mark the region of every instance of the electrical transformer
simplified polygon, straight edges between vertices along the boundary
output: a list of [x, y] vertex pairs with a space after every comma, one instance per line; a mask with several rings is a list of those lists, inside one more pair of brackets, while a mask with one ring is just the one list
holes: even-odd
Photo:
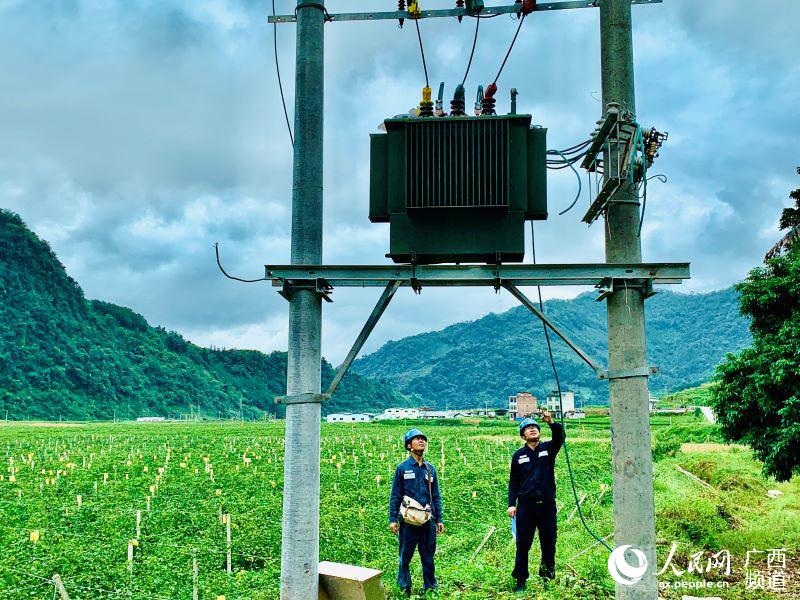
[[543, 220], [547, 218], [546, 158], [546, 129], [531, 126], [531, 115], [511, 114], [473, 117], [395, 118], [384, 120], [386, 133], [371, 134], [370, 221], [390, 223], [390, 250], [387, 256], [397, 263], [431, 264], [440, 263], [490, 263], [521, 262], [524, 256], [524, 226], [526, 220]]

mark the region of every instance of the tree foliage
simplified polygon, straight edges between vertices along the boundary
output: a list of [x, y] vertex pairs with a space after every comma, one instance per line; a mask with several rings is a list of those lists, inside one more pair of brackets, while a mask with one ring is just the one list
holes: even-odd
[[[746, 280], [736, 286], [740, 293], [740, 311], [751, 318], [752, 345], [737, 354], [729, 354], [717, 370], [718, 385], [714, 388], [712, 401], [727, 440], [747, 443], [764, 463], [765, 472], [784, 482], [800, 471], [800, 244], [790, 244], [766, 261], [766, 266], [751, 270]], [[800, 188], [789, 196], [796, 201], [796, 209], [785, 209], [780, 222], [782, 228], [800, 226]]]
[[[287, 353], [275, 352], [267, 355], [256, 351], [207, 349], [194, 345], [175, 332], [150, 326], [144, 318], [130, 309], [98, 300], [87, 300], [77, 282], [70, 278], [49, 245], [33, 234], [16, 214], [0, 209], [0, 418], [16, 419], [128, 419], [146, 415], [239, 418], [240, 402], [244, 419], [257, 418], [276, 413], [274, 397], [285, 393]], [[346, 376], [334, 397], [324, 406], [324, 410], [377, 411], [392, 405], [404, 405], [409, 402], [386, 384], [353, 374]], [[323, 384], [330, 382], [335, 371], [326, 361], [322, 367]]]

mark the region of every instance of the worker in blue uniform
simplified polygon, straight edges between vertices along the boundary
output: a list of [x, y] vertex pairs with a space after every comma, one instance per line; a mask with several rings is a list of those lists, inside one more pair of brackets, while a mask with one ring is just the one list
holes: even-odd
[[[392, 533], [399, 535], [399, 566], [397, 580], [398, 585], [407, 595], [411, 596], [411, 582], [409, 568], [415, 549], [419, 550], [422, 565], [424, 590], [435, 590], [437, 586], [435, 575], [434, 558], [436, 547], [436, 536], [444, 531], [442, 516], [442, 505], [437, 472], [433, 465], [424, 460], [424, 453], [427, 448], [428, 438], [418, 429], [412, 429], [404, 435], [404, 446], [410, 453], [408, 458], [395, 468], [389, 504], [389, 525]], [[420, 525], [407, 524], [399, 514], [404, 495], [412, 498], [424, 507], [429, 507], [431, 515], [427, 523]]]
[[539, 576], [548, 579], [555, 578], [555, 557], [557, 532], [555, 499], [556, 493], [554, 470], [555, 459], [565, 439], [563, 425], [554, 421], [550, 413], [542, 408], [541, 419], [551, 427], [551, 441], [540, 441], [540, 425], [532, 418], [526, 418], [520, 423], [519, 432], [526, 444], [514, 453], [511, 462], [508, 492], [508, 515], [516, 520], [516, 550], [515, 563], [512, 575], [516, 581], [515, 591], [520, 592], [524, 591], [529, 574], [528, 563], [529, 552], [538, 528], [541, 556]]

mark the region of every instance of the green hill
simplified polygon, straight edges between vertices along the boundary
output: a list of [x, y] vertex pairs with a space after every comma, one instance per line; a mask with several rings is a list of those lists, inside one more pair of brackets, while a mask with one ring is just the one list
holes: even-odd
[[[263, 418], [265, 413], [275, 413], [274, 396], [285, 392], [287, 353], [277, 352], [267, 355], [256, 351], [212, 350], [194, 345], [175, 332], [150, 326], [142, 316], [127, 308], [96, 300], [87, 300], [77, 282], [70, 278], [49, 245], [30, 231], [16, 214], [0, 209], [0, 418], [23, 419], [125, 419], [146, 415], [171, 416], [238, 417], [241, 401], [244, 418]], [[335, 396], [322, 409], [327, 412], [342, 410], [382, 410], [385, 406], [409, 404], [407, 400], [387, 385], [353, 373], [345, 378]], [[329, 382], [333, 376], [331, 364], [323, 363], [323, 383]]]
[[[387, 343], [377, 351], [355, 362], [354, 370], [365, 375], [384, 379], [405, 393], [419, 395], [425, 403], [438, 408], [459, 408], [478, 405], [505, 406], [508, 395], [525, 390], [542, 397], [554, 384], [540, 321], [521, 306], [502, 313], [488, 315], [475, 321], [455, 324], [440, 331], [426, 333]], [[646, 324], [649, 364], [660, 366], [660, 374], [650, 378], [650, 388], [656, 396], [696, 385], [709, 379], [715, 366], [727, 352], [737, 351], [751, 343], [747, 320], [739, 314], [737, 294], [731, 288], [706, 294], [680, 294], [664, 290], [646, 302]], [[545, 312], [588, 354], [603, 364], [607, 364], [606, 309], [604, 303], [595, 302], [596, 293], [585, 293], [572, 300], [552, 300], [545, 303]], [[576, 392], [576, 400], [594, 404], [608, 403], [608, 384], [602, 381], [558, 338], [551, 336], [555, 358], [562, 386]]]

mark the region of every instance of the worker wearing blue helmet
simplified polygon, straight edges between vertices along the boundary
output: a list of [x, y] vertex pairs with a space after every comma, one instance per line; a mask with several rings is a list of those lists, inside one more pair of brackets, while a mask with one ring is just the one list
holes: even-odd
[[551, 428], [551, 441], [540, 441], [540, 424], [532, 418], [526, 418], [520, 423], [519, 432], [526, 444], [514, 453], [511, 462], [508, 492], [508, 515], [516, 519], [516, 549], [515, 564], [512, 575], [516, 581], [515, 591], [524, 592], [529, 574], [528, 559], [535, 533], [538, 528], [541, 553], [539, 576], [548, 579], [555, 578], [555, 558], [557, 527], [555, 498], [556, 494], [554, 468], [556, 456], [564, 442], [564, 430], [562, 425], [554, 421], [550, 413], [542, 407], [541, 418]]
[[[410, 563], [416, 549], [418, 548], [422, 565], [424, 590], [435, 590], [437, 586], [435, 575], [434, 558], [436, 547], [436, 536], [444, 531], [442, 516], [442, 506], [437, 473], [433, 465], [424, 460], [424, 453], [427, 448], [428, 438], [418, 429], [414, 428], [406, 433], [403, 442], [410, 456], [395, 468], [389, 503], [389, 516], [390, 530], [399, 536], [399, 564], [397, 580], [398, 585], [407, 595], [411, 595]], [[409, 503], [408, 499], [412, 499], [424, 508], [430, 515], [426, 523], [416, 524], [402, 517], [401, 505]]]

